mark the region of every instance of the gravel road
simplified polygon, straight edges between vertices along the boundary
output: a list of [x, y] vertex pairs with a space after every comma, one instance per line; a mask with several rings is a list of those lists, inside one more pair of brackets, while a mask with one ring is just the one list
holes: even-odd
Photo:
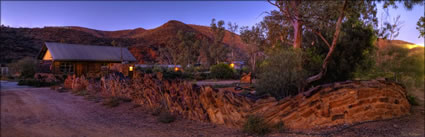
[[2, 82], [1, 97], [1, 137], [119, 137], [168, 136], [240, 136], [241, 134], [236, 129], [232, 129], [207, 123], [185, 120], [178, 117], [177, 121], [170, 124], [165, 124], [157, 122], [156, 117], [149, 114], [140, 107], [135, 108], [131, 103], [126, 103], [114, 108], [109, 108], [101, 105], [101, 103], [96, 103], [86, 100], [82, 97], [73, 95], [69, 92], [63, 93], [59, 93], [48, 88], [39, 88], [5, 87], [5, 85], [13, 85], [13, 83], [8, 83]]

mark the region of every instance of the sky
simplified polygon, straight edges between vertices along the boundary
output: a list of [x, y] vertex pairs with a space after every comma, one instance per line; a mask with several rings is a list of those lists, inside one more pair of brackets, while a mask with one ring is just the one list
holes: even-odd
[[[229, 22], [234, 22], [241, 26], [250, 26], [261, 21], [266, 14], [265, 12], [273, 10], [277, 8], [264, 1], [208, 1], [204, 2], [196, 1], [175, 1], [173, 2], [167, 1], [105, 1], [1, 1], [1, 24], [12, 27], [31, 27], [58, 26], [78, 26], [101, 30], [111, 31], [115, 30], [132, 29], [141, 27], [147, 29], [151, 29], [159, 26], [170, 20], [178, 20], [187, 24], [193, 24], [209, 26], [212, 18]], [[403, 22], [403, 26], [400, 31], [400, 35], [396, 39], [424, 45], [424, 38], [418, 38], [419, 33], [416, 29], [416, 23], [420, 16], [424, 16], [424, 6], [416, 6], [410, 11], [405, 10], [401, 4], [398, 9], [390, 9], [389, 12], [392, 18], [400, 15]], [[382, 9], [379, 9], [378, 17], [381, 15]]]

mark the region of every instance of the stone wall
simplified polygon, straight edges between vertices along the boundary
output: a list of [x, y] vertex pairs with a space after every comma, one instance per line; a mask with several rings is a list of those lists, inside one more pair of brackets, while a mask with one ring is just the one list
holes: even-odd
[[353, 82], [347, 82], [328, 85], [318, 88], [312, 96], [308, 97], [301, 94], [293, 98], [287, 98], [277, 102], [270, 99], [269, 103], [255, 103], [253, 109], [252, 113], [257, 113], [264, 116], [269, 123], [275, 123], [281, 121], [289, 128], [294, 129], [319, 128], [343, 124], [352, 124], [360, 122], [393, 118], [409, 114], [410, 106], [406, 98], [406, 92], [404, 88], [398, 84], [385, 82], [386, 81], [355, 81]]
[[402, 116], [409, 113], [410, 106], [406, 98], [406, 92], [404, 88], [397, 84], [384, 81], [350, 81], [319, 86], [310, 91], [308, 95], [300, 94], [294, 97], [288, 97], [278, 101], [271, 97], [255, 100], [246, 97], [232, 92], [213, 89], [209, 87], [199, 87], [183, 81], [170, 81], [157, 79], [149, 75], [146, 75], [138, 79], [131, 80], [124, 80], [116, 78], [102, 79], [101, 86], [102, 95], [129, 97], [136, 103], [153, 108], [164, 106], [171, 112], [182, 116], [188, 119], [203, 121], [226, 125], [232, 127], [241, 127], [249, 115], [258, 115], [263, 117], [270, 126], [279, 122], [283, 122], [286, 128], [295, 129], [321, 128], [331, 126], [343, 124], [350, 124], [367, 121], [393, 118]]

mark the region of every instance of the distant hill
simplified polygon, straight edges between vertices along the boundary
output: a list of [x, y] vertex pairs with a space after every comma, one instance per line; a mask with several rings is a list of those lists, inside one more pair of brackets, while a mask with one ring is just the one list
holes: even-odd
[[423, 46], [419, 46], [413, 43], [408, 42], [400, 40], [386, 40], [380, 39], [376, 42], [376, 46], [380, 49], [387, 48], [385, 47], [392, 46], [396, 46], [405, 48], [409, 49], [409, 55], [415, 55], [424, 56], [425, 50], [425, 48]]
[[[158, 46], [174, 46], [167, 43], [173, 39], [177, 39], [177, 32], [180, 30], [187, 32], [194, 32], [198, 39], [204, 38], [211, 39], [212, 35], [212, 31], [209, 27], [182, 23], [182, 22], [171, 20], [157, 28], [149, 29], [138, 28], [134, 29], [113, 31], [105, 31], [75, 26], [55, 27], [33, 28], [14, 28], [3, 26], [1, 26], [0, 37], [1, 50], [2, 58], [0, 59], [0, 63], [10, 63], [26, 56], [35, 57], [44, 42], [57, 42], [81, 44], [100, 45], [111, 46], [111, 42], [114, 41], [120, 45], [129, 48], [132, 53], [133, 53], [140, 63], [159, 63], [164, 62], [158, 58]], [[237, 59], [242, 59], [246, 58], [246, 45], [241, 40], [238, 35], [227, 31], [225, 35], [223, 43], [232, 48]]]
[[392, 46], [396, 46], [405, 47], [410, 49], [416, 47], [417, 45], [413, 43], [408, 42], [401, 40], [390, 40], [378, 39], [375, 44], [379, 48], [384, 48], [384, 47], [392, 45]]
[[[139, 28], [126, 30], [110, 31], [105, 31], [75, 26], [55, 27], [33, 28], [14, 28], [3, 26], [1, 26], [0, 35], [0, 53], [2, 56], [0, 63], [9, 63], [27, 56], [34, 57], [38, 54], [43, 42], [57, 42], [81, 44], [100, 45], [111, 46], [111, 42], [114, 41], [124, 47], [128, 47], [138, 60], [141, 63], [165, 63], [158, 56], [158, 46], [174, 46], [167, 43], [173, 39], [177, 39], [176, 35], [179, 30], [187, 32], [194, 32], [198, 39], [204, 38], [211, 39], [213, 34], [210, 27], [184, 23], [179, 21], [171, 20], [156, 28], [152, 29], [147, 29]], [[223, 43], [232, 48], [236, 59], [247, 59], [247, 45], [243, 43], [239, 36], [239, 35], [226, 31]], [[375, 44], [379, 47], [384, 47], [390, 45], [395, 45], [407, 47], [415, 44], [399, 40], [380, 40]], [[420, 51], [424, 48], [414, 49]]]

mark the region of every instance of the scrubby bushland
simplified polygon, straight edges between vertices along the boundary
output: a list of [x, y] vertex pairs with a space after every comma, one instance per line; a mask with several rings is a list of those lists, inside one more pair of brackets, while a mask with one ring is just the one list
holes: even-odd
[[262, 117], [254, 115], [250, 115], [246, 120], [246, 121], [243, 126], [243, 132], [250, 134], [263, 135], [264, 135], [270, 132], [271, 131], [269, 126], [266, 123]]
[[416, 99], [416, 97], [411, 95], [407, 95], [407, 97], [409, 104], [413, 105], [414, 106], [418, 106], [419, 104]]
[[[320, 73], [322, 70], [323, 61], [326, 57], [329, 51], [329, 47], [317, 35], [312, 32], [306, 32], [303, 37], [303, 48], [295, 50], [288, 49], [288, 48], [285, 44], [277, 43], [272, 48], [266, 49], [266, 59], [261, 63], [256, 86], [258, 93], [270, 93], [278, 99], [286, 96], [295, 94], [302, 89], [306, 90], [314, 86], [340, 81], [343, 81], [353, 79], [357, 70], [367, 70], [371, 68], [373, 64], [373, 60], [372, 56], [375, 52], [374, 42], [376, 37], [372, 26], [362, 22], [361, 20], [354, 18], [348, 18], [342, 25], [340, 37], [332, 54], [327, 62], [328, 63], [324, 74], [320, 79], [310, 83], [307, 82], [307, 78]], [[334, 28], [328, 28], [322, 34], [325, 39], [332, 39], [334, 30]]]
[[[327, 70], [324, 76], [319, 80], [313, 83], [306, 88], [316, 85], [331, 83], [333, 82], [349, 80], [355, 78], [355, 72], [358, 70], [367, 70], [371, 68], [373, 64], [373, 56], [376, 50], [374, 43], [375, 43], [376, 37], [372, 26], [364, 23], [360, 19], [350, 18], [342, 24], [340, 37], [337, 43], [335, 50], [332, 55], [330, 61], [329, 59]], [[318, 37], [311, 33], [307, 33], [305, 37], [305, 45], [311, 45], [311, 41], [314, 41], [314, 45], [310, 46], [305, 50], [306, 54], [306, 60], [304, 63], [304, 67], [308, 72], [310, 76], [319, 73], [323, 60], [326, 56], [328, 52], [329, 48]], [[325, 33], [324, 36], [327, 39], [331, 39], [333, 35], [330, 33]], [[329, 29], [328, 32], [332, 32], [335, 30]]]
[[284, 49], [276, 50], [271, 53], [269, 58], [262, 62], [256, 83], [255, 87], [259, 94], [268, 93], [277, 98], [282, 98], [286, 96], [297, 94], [299, 89], [303, 86], [302, 83], [306, 77], [306, 71], [302, 67], [303, 59], [303, 55], [302, 51], [292, 49], [288, 48], [289, 49]]
[[357, 78], [364, 79], [384, 78], [403, 84], [409, 90], [407, 91], [416, 90], [423, 90], [424, 86], [424, 47], [418, 47], [413, 49], [409, 49], [405, 47], [391, 43], [383, 48], [379, 49], [377, 53], [374, 56], [374, 65], [372, 69], [364, 71], [365, 70], [359, 70], [356, 74]]
[[228, 65], [229, 64], [219, 63], [221, 64], [213, 65], [210, 70], [211, 72], [210, 74], [212, 78], [221, 79], [232, 79], [235, 75], [235, 70]]
[[12, 74], [13, 75], [17, 76], [21, 78], [33, 78], [35, 73], [36, 73], [36, 67], [37, 63], [35, 59], [31, 57], [26, 57], [22, 59], [21, 59], [14, 63], [12, 63], [8, 65], [9, 69]]

